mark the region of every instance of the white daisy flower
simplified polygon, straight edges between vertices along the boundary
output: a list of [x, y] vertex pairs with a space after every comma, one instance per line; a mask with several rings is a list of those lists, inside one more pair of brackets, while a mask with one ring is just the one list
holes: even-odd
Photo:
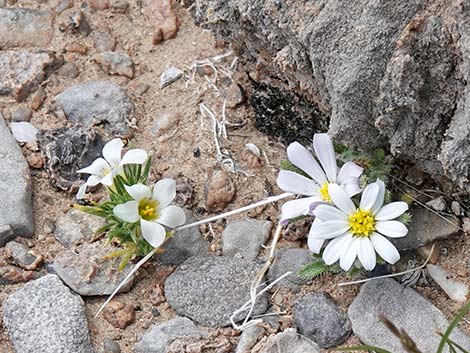
[[[285, 202], [282, 208], [281, 222], [303, 215], [310, 214], [313, 207], [319, 203], [331, 203], [332, 200], [329, 194], [329, 185], [337, 185], [346, 191], [348, 196], [353, 196], [359, 193], [361, 190], [359, 186], [359, 178], [364, 170], [353, 162], [347, 162], [339, 169], [337, 165], [333, 144], [329, 136], [326, 133], [314, 134], [313, 145], [316, 156], [320, 162], [321, 166], [308, 150], [298, 142], [294, 142], [289, 145], [287, 149], [287, 155], [290, 162], [310, 176], [310, 179], [293, 171], [281, 170], [278, 176], [277, 181], [278, 186], [284, 191], [307, 197]], [[317, 239], [311, 242], [311, 250], [318, 254], [325, 240]]]
[[114, 215], [125, 222], [134, 223], [140, 221], [142, 236], [149, 244], [156, 248], [160, 246], [165, 240], [166, 234], [165, 226], [172, 228], [179, 226], [185, 223], [186, 219], [185, 213], [180, 207], [170, 204], [176, 196], [176, 184], [174, 180], [170, 179], [161, 179], [151, 188], [142, 184], [137, 184], [130, 186], [125, 185], [125, 189], [134, 200], [116, 206], [113, 211]]
[[95, 186], [100, 183], [107, 186], [112, 186], [114, 177], [122, 172], [123, 165], [128, 164], [141, 164], [145, 162], [147, 158], [147, 153], [141, 149], [132, 149], [126, 152], [121, 159], [122, 149], [124, 145], [121, 139], [115, 138], [104, 145], [102, 152], [104, 158], [97, 158], [90, 166], [76, 171], [79, 173], [91, 174], [85, 183], [79, 189], [77, 195], [77, 199], [81, 199], [84, 197], [87, 186]]
[[309, 245], [313, 242], [313, 247], [316, 251], [315, 243], [319, 240], [331, 239], [323, 253], [323, 260], [328, 266], [339, 260], [341, 268], [346, 271], [350, 269], [357, 257], [366, 270], [372, 270], [376, 264], [376, 251], [382, 259], [391, 264], [395, 263], [401, 258], [395, 246], [385, 237], [396, 238], [407, 236], [408, 228], [402, 222], [395, 220], [409, 209], [406, 202], [394, 202], [384, 205], [385, 185], [380, 179], [377, 182], [370, 184], [365, 188], [361, 197], [359, 208], [358, 209], [343, 188], [335, 184], [329, 185], [329, 194], [334, 205], [319, 205], [313, 212], [316, 218], [311, 228], [308, 241]]

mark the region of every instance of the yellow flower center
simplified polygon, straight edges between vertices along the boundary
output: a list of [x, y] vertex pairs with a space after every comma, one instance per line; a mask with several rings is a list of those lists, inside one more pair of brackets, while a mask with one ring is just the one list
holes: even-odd
[[368, 237], [375, 229], [375, 220], [373, 214], [369, 210], [365, 211], [365, 210], [358, 209], [358, 210], [348, 217], [351, 232], [356, 236], [361, 237]]
[[157, 219], [158, 218], [157, 209], [158, 204], [156, 200], [150, 199], [143, 199], [139, 201], [138, 210], [139, 214], [143, 219], [148, 221]]
[[321, 196], [323, 201], [326, 202], [331, 203], [332, 201], [328, 191], [329, 182], [325, 182], [319, 190]]

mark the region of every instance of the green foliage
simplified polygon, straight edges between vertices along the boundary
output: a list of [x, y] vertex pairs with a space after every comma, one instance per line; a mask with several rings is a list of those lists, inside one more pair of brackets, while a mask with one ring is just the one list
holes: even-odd
[[336, 351], [344, 351], [348, 352], [359, 351], [364, 351], [380, 353], [393, 353], [389, 351], [378, 347], [367, 345], [357, 345], [359, 346], [345, 347], [339, 347], [331, 350]]
[[291, 171], [302, 175], [308, 178], [312, 178], [310, 176], [299, 168], [292, 164], [290, 161], [286, 160], [281, 160], [280, 165], [281, 169], [284, 170]]
[[405, 212], [401, 217], [400, 215], [399, 221], [406, 225], [409, 225], [412, 221], [413, 216], [408, 212]]
[[[322, 258], [321, 254], [313, 254], [313, 258], [312, 262], [305, 265], [299, 270], [298, 275], [304, 280], [308, 281], [327, 274], [334, 274], [341, 273], [342, 270], [338, 263], [330, 265], [325, 264]], [[353, 265], [350, 270], [346, 272], [346, 275], [351, 278], [356, 277], [365, 273], [366, 272], [358, 260]]]

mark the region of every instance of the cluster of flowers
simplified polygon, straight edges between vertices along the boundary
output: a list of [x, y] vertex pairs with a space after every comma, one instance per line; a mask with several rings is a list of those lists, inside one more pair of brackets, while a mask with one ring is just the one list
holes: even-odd
[[300, 216], [310, 215], [315, 217], [308, 236], [308, 247], [314, 253], [321, 253], [324, 264], [331, 265], [338, 261], [343, 270], [348, 271], [358, 258], [365, 270], [373, 270], [377, 262], [376, 252], [385, 262], [393, 264], [399, 260], [400, 256], [396, 248], [387, 238], [395, 238], [407, 236], [408, 228], [398, 219], [409, 209], [406, 202], [394, 202], [384, 205], [385, 189], [384, 181], [378, 179], [361, 190], [359, 180], [364, 169], [352, 162], [347, 162], [338, 168], [333, 145], [327, 134], [314, 134], [313, 143], [316, 158], [304, 147], [297, 142], [290, 144], [287, 150], [288, 159], [299, 171], [281, 170], [277, 180], [280, 189], [305, 197], [286, 202], [282, 208], [282, 222], [286, 222]]

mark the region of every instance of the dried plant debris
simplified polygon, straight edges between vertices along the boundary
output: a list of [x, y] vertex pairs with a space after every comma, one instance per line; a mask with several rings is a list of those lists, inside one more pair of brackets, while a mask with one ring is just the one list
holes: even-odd
[[160, 78], [160, 89], [162, 89], [168, 86], [183, 76], [183, 71], [173, 66], [170, 66], [163, 72]]

